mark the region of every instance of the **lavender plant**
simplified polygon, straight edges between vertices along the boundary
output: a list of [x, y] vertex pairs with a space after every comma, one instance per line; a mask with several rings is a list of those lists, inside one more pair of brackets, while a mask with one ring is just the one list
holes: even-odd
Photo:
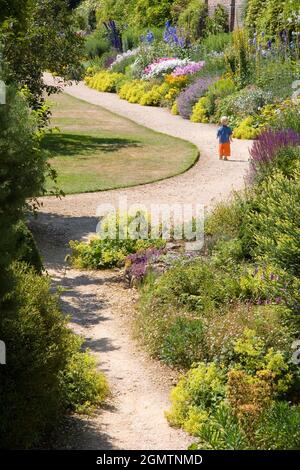
[[[267, 165], [268, 166], [274, 162], [278, 155], [283, 157], [282, 150], [288, 148], [300, 146], [300, 134], [290, 129], [279, 130], [281, 131], [268, 130], [263, 132], [253, 144], [250, 150], [250, 177], [252, 180], [257, 178]], [[291, 153], [286, 150], [285, 153]]]
[[180, 94], [177, 100], [177, 104], [179, 113], [184, 119], [189, 119], [192, 113], [192, 110], [194, 106], [202, 96], [204, 96], [210, 85], [214, 84], [215, 79], [211, 77], [206, 77], [204, 78], [200, 78], [191, 85]]

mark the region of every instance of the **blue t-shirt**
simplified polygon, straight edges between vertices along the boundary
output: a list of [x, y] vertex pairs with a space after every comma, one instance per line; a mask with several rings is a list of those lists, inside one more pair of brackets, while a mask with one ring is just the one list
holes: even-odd
[[223, 125], [218, 129], [217, 138], [219, 139], [219, 143], [222, 144], [227, 143], [230, 141], [230, 137], [232, 134], [232, 130], [230, 127]]

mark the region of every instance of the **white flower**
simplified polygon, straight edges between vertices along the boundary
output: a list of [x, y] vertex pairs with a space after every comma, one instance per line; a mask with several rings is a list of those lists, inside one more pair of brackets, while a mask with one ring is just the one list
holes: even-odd
[[118, 55], [117, 56], [115, 60], [111, 65], [110, 68], [112, 69], [114, 66], [115, 65], [119, 64], [124, 60], [130, 57], [134, 57], [135, 56], [139, 53], [140, 49], [141, 48], [135, 48], [137, 49], [130, 50]]
[[188, 59], [169, 58], [171, 59], [169, 59], [154, 63], [148, 66], [145, 70], [143, 76], [142, 74], [142, 79], [148, 79], [155, 78], [161, 75], [163, 75], [169, 72], [169, 73], [177, 67], [182, 67], [192, 63], [189, 59]]

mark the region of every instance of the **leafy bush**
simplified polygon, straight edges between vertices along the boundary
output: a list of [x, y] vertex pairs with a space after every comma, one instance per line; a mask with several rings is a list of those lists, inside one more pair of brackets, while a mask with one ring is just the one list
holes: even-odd
[[144, 94], [150, 89], [149, 83], [145, 81], [141, 80], [132, 80], [134, 81], [129, 81], [124, 83], [119, 89], [118, 94], [119, 95], [121, 99], [125, 99], [131, 103], [139, 103], [139, 102]]
[[214, 14], [210, 17], [207, 18], [206, 30], [206, 34], [209, 35], [216, 35], [220, 33], [228, 33], [229, 31], [229, 15], [227, 9], [222, 4], [218, 4], [215, 9]]
[[24, 222], [20, 221], [15, 227], [16, 247], [16, 251], [14, 257], [16, 261], [24, 262], [35, 269], [37, 273], [41, 274], [43, 267], [42, 261], [34, 239], [32, 233]]
[[14, 285], [13, 289], [7, 296], [5, 305], [1, 310], [0, 336], [7, 346], [7, 365], [1, 372], [0, 392], [1, 396], [0, 411], [0, 448], [27, 448], [36, 443], [44, 431], [56, 426], [58, 420], [66, 409], [78, 409], [82, 406], [86, 407], [88, 400], [91, 405], [98, 404], [104, 396], [104, 379], [95, 372], [94, 366], [87, 357], [79, 352], [81, 341], [67, 326], [67, 319], [60, 313], [58, 296], [53, 296], [50, 292], [50, 279], [36, 274], [33, 270], [24, 265], [16, 263], [11, 273]]
[[212, 84], [213, 80], [212, 78], [199, 78], [191, 85], [186, 89], [182, 91], [177, 100], [177, 105], [179, 113], [183, 118], [188, 119], [190, 118], [194, 106], [198, 101], [206, 92], [209, 86]]
[[276, 107], [270, 120], [270, 127], [277, 130], [283, 130], [288, 129], [293, 130], [298, 133], [300, 133], [300, 111], [299, 104], [293, 103], [289, 100]]
[[100, 57], [103, 53], [108, 52], [110, 48], [110, 44], [109, 40], [105, 36], [102, 31], [95, 31], [95, 32], [88, 36], [85, 40], [85, 53], [88, 58], [92, 59], [96, 57]]
[[267, 92], [270, 92], [278, 100], [283, 100], [291, 97], [293, 88], [292, 87], [293, 82], [297, 80], [299, 76], [299, 65], [298, 63], [287, 58], [283, 59], [277, 58], [275, 59], [271, 58], [267, 58], [262, 60], [257, 60], [255, 76], [254, 81], [257, 86]]
[[210, 101], [208, 97], [204, 96], [204, 97], [200, 98], [198, 102], [194, 105], [190, 119], [192, 122], [207, 123], [209, 122], [209, 113]]
[[95, 407], [102, 404], [108, 394], [108, 386], [105, 378], [103, 374], [97, 371], [97, 365], [95, 359], [87, 352], [77, 352], [72, 355], [66, 367], [62, 372], [60, 378], [62, 382], [64, 405], [70, 410], [79, 413], [89, 413], [95, 409]]
[[205, 56], [210, 53], [223, 53], [228, 47], [231, 43], [232, 39], [232, 35], [229, 33], [220, 33], [216, 34], [209, 34], [207, 37], [203, 38], [199, 44], [202, 57]]
[[266, 179], [261, 185], [261, 189], [255, 200], [255, 210], [246, 215], [246, 221], [250, 236], [254, 240], [253, 255], [258, 258], [280, 266], [295, 275], [299, 276], [300, 272], [300, 262], [299, 255], [300, 251], [299, 240], [299, 214], [300, 194], [299, 190], [300, 178], [300, 170], [298, 161], [293, 178], [288, 178], [279, 173]]
[[272, 102], [272, 96], [271, 94], [253, 86], [251, 86], [231, 95], [226, 97], [220, 101], [218, 106], [217, 113], [218, 116], [224, 115], [236, 117], [240, 119], [244, 119], [255, 114], [259, 112], [261, 108], [267, 104]]
[[[266, 419], [270, 418], [270, 426], [276, 426], [272, 417], [275, 409], [286, 408], [288, 417], [286, 423], [290, 422], [292, 428], [299, 419], [299, 414], [296, 407], [289, 407], [288, 403], [274, 405], [274, 401], [284, 392], [288, 390], [291, 384], [291, 370], [283, 354], [267, 348], [263, 341], [258, 338], [253, 330], [245, 329], [243, 337], [233, 343], [236, 356], [232, 362], [230, 368], [226, 368], [222, 363], [218, 365], [213, 362], [207, 363], [201, 363], [191, 369], [171, 392], [171, 409], [166, 415], [171, 425], [183, 428], [192, 434], [198, 436], [200, 446], [210, 449], [225, 449], [268, 448], [268, 434], [264, 432], [262, 425]], [[279, 448], [287, 437], [288, 432], [284, 432], [282, 439], [273, 439], [274, 448]], [[299, 446], [299, 432], [292, 445]], [[275, 436], [274, 430], [270, 435], [271, 441]]]
[[260, 133], [260, 129], [258, 129], [255, 125], [255, 120], [251, 115], [240, 122], [233, 132], [233, 137], [240, 139], [245, 139], [252, 140], [257, 138]]
[[219, 366], [214, 363], [207, 364], [202, 363], [190, 369], [186, 375], [182, 377], [178, 384], [171, 392], [171, 408], [166, 414], [167, 419], [172, 426], [181, 427], [195, 436], [203, 424], [209, 419], [209, 415], [218, 404], [222, 402], [225, 397], [225, 391], [226, 375]]
[[221, 450], [245, 450], [249, 449], [264, 450], [295, 450], [299, 449], [300, 443], [299, 429], [300, 411], [300, 406], [291, 406], [286, 402], [280, 402], [275, 404], [263, 414], [255, 430], [255, 442], [249, 442], [246, 435], [240, 427], [237, 419], [227, 405], [222, 404], [217, 409], [201, 427], [198, 433], [199, 442], [189, 448], [194, 449]]
[[90, 87], [98, 91], [105, 92], [116, 92], [118, 84], [124, 80], [124, 75], [119, 73], [115, 73], [106, 71], [102, 71], [93, 76], [87, 76], [85, 79], [86, 84]]
[[204, 2], [197, 0], [191, 0], [179, 15], [178, 19], [178, 23], [179, 27], [183, 29], [186, 35], [188, 35], [189, 39], [193, 41], [202, 37], [205, 35], [206, 24], [206, 20], [208, 15], [208, 11], [207, 6]]
[[252, 82], [254, 64], [254, 60], [251, 49], [250, 45], [249, 36], [247, 30], [243, 29], [237, 29], [232, 36], [233, 39], [231, 47], [228, 51], [226, 51], [225, 57], [229, 71], [233, 74], [236, 83], [239, 88], [243, 88]]
[[138, 212], [134, 215], [124, 214], [109, 214], [104, 217], [99, 225], [99, 230], [98, 235], [93, 238], [88, 242], [71, 241], [70, 244], [72, 251], [70, 258], [71, 263], [78, 268], [102, 269], [108, 267], [113, 267], [117, 265], [123, 265], [127, 256], [134, 253], [153, 247], [160, 248], [164, 248], [166, 242], [161, 238], [151, 239], [151, 224], [146, 214]]
[[172, 366], [177, 366], [187, 368], [196, 361], [203, 357], [204, 353], [203, 349], [204, 339], [204, 330], [201, 320], [185, 317], [177, 317], [170, 325], [165, 335], [161, 349], [160, 358], [166, 363]]
[[[209, 86], [206, 96], [208, 101], [207, 102], [207, 111], [210, 116], [213, 116], [216, 112], [217, 107], [219, 102], [226, 97], [233, 94], [237, 90], [234, 81], [230, 78], [222, 78]], [[217, 113], [215, 121], [219, 122], [220, 115]]]

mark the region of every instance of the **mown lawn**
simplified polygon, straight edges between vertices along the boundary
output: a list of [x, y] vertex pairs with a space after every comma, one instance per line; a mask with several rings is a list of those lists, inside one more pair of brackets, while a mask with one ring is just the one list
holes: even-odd
[[[51, 98], [53, 115], [51, 125], [59, 129], [44, 138], [43, 145], [49, 152], [49, 160], [52, 166], [57, 170], [59, 187], [67, 194], [97, 191], [132, 186], [152, 182], [182, 173], [194, 164], [197, 158], [198, 152], [197, 148], [188, 142], [155, 132], [97, 106], [92, 105], [64, 94], [60, 94]], [[53, 183], [48, 181], [48, 189], [53, 189]]]

